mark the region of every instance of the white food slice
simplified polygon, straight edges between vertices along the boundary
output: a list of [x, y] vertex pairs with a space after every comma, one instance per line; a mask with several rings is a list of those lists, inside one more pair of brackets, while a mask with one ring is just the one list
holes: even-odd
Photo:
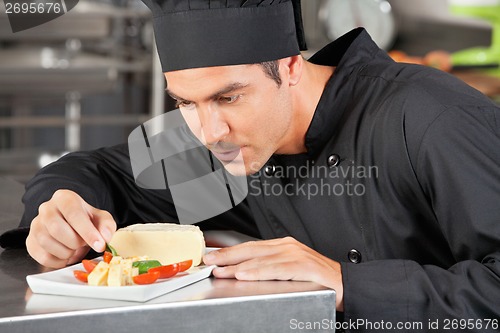
[[132, 260], [130, 259], [122, 259], [120, 263], [121, 269], [121, 285], [132, 285], [133, 283], [133, 274], [134, 270], [136, 270], [138, 274], [138, 269], [132, 267]]
[[88, 276], [88, 284], [92, 286], [105, 286], [107, 283], [109, 264], [101, 260], [93, 270]]
[[122, 259], [120, 256], [114, 256], [110, 262], [107, 280], [107, 285], [110, 286], [120, 286], [124, 285], [122, 282], [122, 267], [121, 263]]

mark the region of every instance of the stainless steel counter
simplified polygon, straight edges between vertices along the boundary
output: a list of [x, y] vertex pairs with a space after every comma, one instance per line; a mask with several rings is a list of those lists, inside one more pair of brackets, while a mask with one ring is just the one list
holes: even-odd
[[[302, 331], [296, 328], [301, 324], [314, 322], [324, 324], [314, 332], [333, 332], [335, 316], [335, 292], [313, 283], [288, 281], [271, 281], [247, 282], [230, 279], [221, 279], [209, 278], [144, 303], [34, 294], [30, 290], [26, 282], [26, 275], [43, 272], [45, 269], [28, 256], [25, 250], [12, 249], [0, 250], [0, 332], [16, 333], [41, 332], [139, 332], [146, 329], [148, 333], [155, 332], [197, 332], [279, 332]], [[23, 187], [4, 179], [0, 180], [0, 233], [16, 225], [15, 213], [9, 211], [20, 207], [18, 201]]]

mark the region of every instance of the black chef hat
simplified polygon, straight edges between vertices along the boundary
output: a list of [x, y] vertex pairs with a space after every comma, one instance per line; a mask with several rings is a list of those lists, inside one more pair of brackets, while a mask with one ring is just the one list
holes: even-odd
[[153, 20], [156, 42], [163, 72], [192, 68], [257, 63], [275, 60], [298, 54], [306, 48], [302, 23], [300, 0], [142, 0], [153, 12]]

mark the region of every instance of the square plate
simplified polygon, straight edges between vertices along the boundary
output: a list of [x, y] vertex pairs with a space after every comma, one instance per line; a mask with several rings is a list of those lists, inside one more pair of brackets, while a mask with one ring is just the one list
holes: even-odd
[[[210, 276], [212, 271], [216, 266], [201, 266], [193, 267], [186, 271], [178, 274], [171, 278], [158, 281], [152, 284], [146, 285], [136, 285], [115, 287], [103, 286], [90, 286], [85, 283], [78, 281], [73, 274], [73, 270], [84, 270], [83, 265], [80, 263], [68, 267], [44, 273], [29, 275], [26, 278], [27, 282], [33, 293], [94, 298], [131, 301], [141, 302], [145, 302], [151, 299], [173, 291], [206, 278]], [[216, 248], [207, 248], [207, 253]]]

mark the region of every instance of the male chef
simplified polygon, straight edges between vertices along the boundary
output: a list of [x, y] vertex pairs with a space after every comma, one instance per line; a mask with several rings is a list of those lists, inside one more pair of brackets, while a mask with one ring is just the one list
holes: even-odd
[[[302, 58], [298, 47], [304, 47], [298, 2], [283, 1], [144, 0], [153, 13], [156, 41], [169, 92], [184, 114], [198, 117], [203, 143], [224, 165], [237, 158], [248, 176], [248, 194], [245, 201], [225, 213], [203, 222], [204, 226], [232, 229], [264, 239], [222, 249], [205, 256], [205, 263], [221, 266], [213, 271], [216, 277], [244, 280], [290, 280], [313, 281], [337, 291], [337, 310], [343, 312], [345, 321], [425, 322], [436, 320], [494, 320], [500, 316], [500, 109], [483, 95], [448, 74], [420, 66], [395, 63], [376, 46], [364, 29], [356, 29], [323, 48], [307, 61]], [[70, 154], [44, 169], [28, 183], [24, 201], [26, 209], [20, 226], [30, 233], [25, 241], [29, 254], [42, 265], [60, 267], [80, 261], [91, 248], [101, 252], [118, 226], [145, 221], [177, 220], [170, 190], [147, 190], [135, 185], [126, 144], [120, 146]], [[3, 236], [3, 246], [7, 246], [12, 233]]]

